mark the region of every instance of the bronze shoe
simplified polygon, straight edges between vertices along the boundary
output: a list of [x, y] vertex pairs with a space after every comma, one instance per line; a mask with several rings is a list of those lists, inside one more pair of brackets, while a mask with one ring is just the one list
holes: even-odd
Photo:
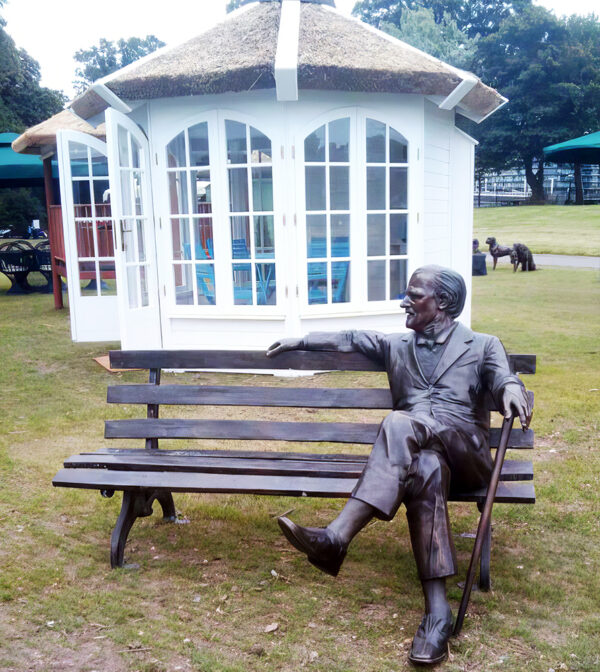
[[322, 571], [334, 577], [338, 574], [346, 554], [347, 548], [337, 537], [334, 533], [325, 528], [300, 527], [287, 518], [282, 516], [278, 520], [279, 525], [285, 537], [296, 549], [307, 555], [309, 562]]
[[449, 609], [446, 616], [441, 616], [434, 614], [425, 614], [417, 631], [413, 640], [411, 651], [409, 655], [410, 662], [416, 665], [434, 665], [441, 662], [447, 658], [449, 646], [448, 641], [452, 633], [452, 615]]

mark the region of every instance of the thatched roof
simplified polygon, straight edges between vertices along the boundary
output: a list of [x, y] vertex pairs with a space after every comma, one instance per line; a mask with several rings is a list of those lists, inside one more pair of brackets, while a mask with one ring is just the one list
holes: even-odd
[[27, 130], [12, 143], [12, 147], [15, 152], [31, 154], [43, 154], [47, 148], [52, 148], [56, 143], [56, 134], [58, 130], [74, 130], [89, 134], [100, 139], [105, 140], [105, 125], [101, 124], [96, 128], [76, 115], [70, 110], [64, 110], [49, 119]]
[[[298, 81], [299, 89], [335, 90], [392, 93], [412, 93], [444, 97], [450, 94], [462, 80], [460, 71], [354, 18], [348, 17], [325, 5], [303, 2], [301, 6]], [[134, 100], [243, 91], [275, 87], [274, 68], [281, 4], [274, 2], [256, 2], [239, 15], [233, 16], [198, 37], [167, 51], [103, 80], [107, 88], [123, 100]], [[505, 100], [494, 90], [477, 80], [475, 87], [463, 100], [463, 108], [477, 117], [485, 116], [501, 105]]]

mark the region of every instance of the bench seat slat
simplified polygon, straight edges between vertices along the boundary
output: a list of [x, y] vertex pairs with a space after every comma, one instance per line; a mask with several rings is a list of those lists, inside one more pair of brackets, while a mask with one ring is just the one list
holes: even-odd
[[[91, 454], [73, 455], [64, 462], [65, 468], [90, 468], [117, 469], [127, 471], [166, 471], [279, 475], [317, 476], [324, 477], [358, 478], [364, 468], [367, 456], [358, 456], [352, 461], [333, 461], [279, 460], [276, 452], [265, 458], [252, 458], [236, 456], [229, 456], [225, 450], [220, 457], [207, 456], [174, 455], [169, 451], [140, 451], [136, 453], [120, 454]], [[501, 476], [501, 480], [531, 480], [533, 476], [532, 462], [505, 460]]]
[[[149, 489], [158, 489], [175, 492], [236, 493], [289, 496], [349, 497], [356, 483], [356, 479], [346, 478], [312, 478], [308, 477], [222, 474], [187, 473], [152, 471], [126, 471], [99, 469], [61, 469], [53, 479], [53, 485], [59, 487], [77, 487], [91, 489], [135, 490], [140, 488]], [[500, 482], [495, 502], [532, 503], [536, 500], [533, 483], [522, 483]], [[476, 502], [483, 501], [486, 489], [451, 497], [451, 501]]]
[[[263, 440], [368, 444], [373, 444], [377, 435], [379, 425], [372, 423], [350, 423], [318, 422], [314, 423], [220, 420], [162, 419], [108, 420], [105, 425], [105, 438], [137, 439], [141, 438]], [[509, 441], [509, 448], [531, 448], [533, 444], [533, 430], [512, 429]], [[500, 429], [493, 427], [490, 431], [490, 444], [493, 448], [498, 445]]]

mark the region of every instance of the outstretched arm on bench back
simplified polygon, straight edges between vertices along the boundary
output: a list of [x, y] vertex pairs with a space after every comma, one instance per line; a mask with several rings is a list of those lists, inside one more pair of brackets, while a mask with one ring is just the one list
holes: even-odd
[[342, 352], [359, 352], [376, 361], [384, 361], [387, 348], [387, 338], [384, 334], [373, 331], [353, 331], [327, 332], [313, 332], [302, 338], [285, 338], [275, 342], [266, 351], [267, 357], [273, 357], [290, 350], [333, 351]]

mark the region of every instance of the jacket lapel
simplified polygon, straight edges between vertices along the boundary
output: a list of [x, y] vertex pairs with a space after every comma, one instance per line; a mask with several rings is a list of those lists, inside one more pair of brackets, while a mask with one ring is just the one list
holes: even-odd
[[473, 340], [473, 336], [472, 331], [459, 323], [450, 336], [449, 341], [432, 375], [430, 383], [435, 384], [452, 365], [466, 352], [470, 349], [470, 345]]

